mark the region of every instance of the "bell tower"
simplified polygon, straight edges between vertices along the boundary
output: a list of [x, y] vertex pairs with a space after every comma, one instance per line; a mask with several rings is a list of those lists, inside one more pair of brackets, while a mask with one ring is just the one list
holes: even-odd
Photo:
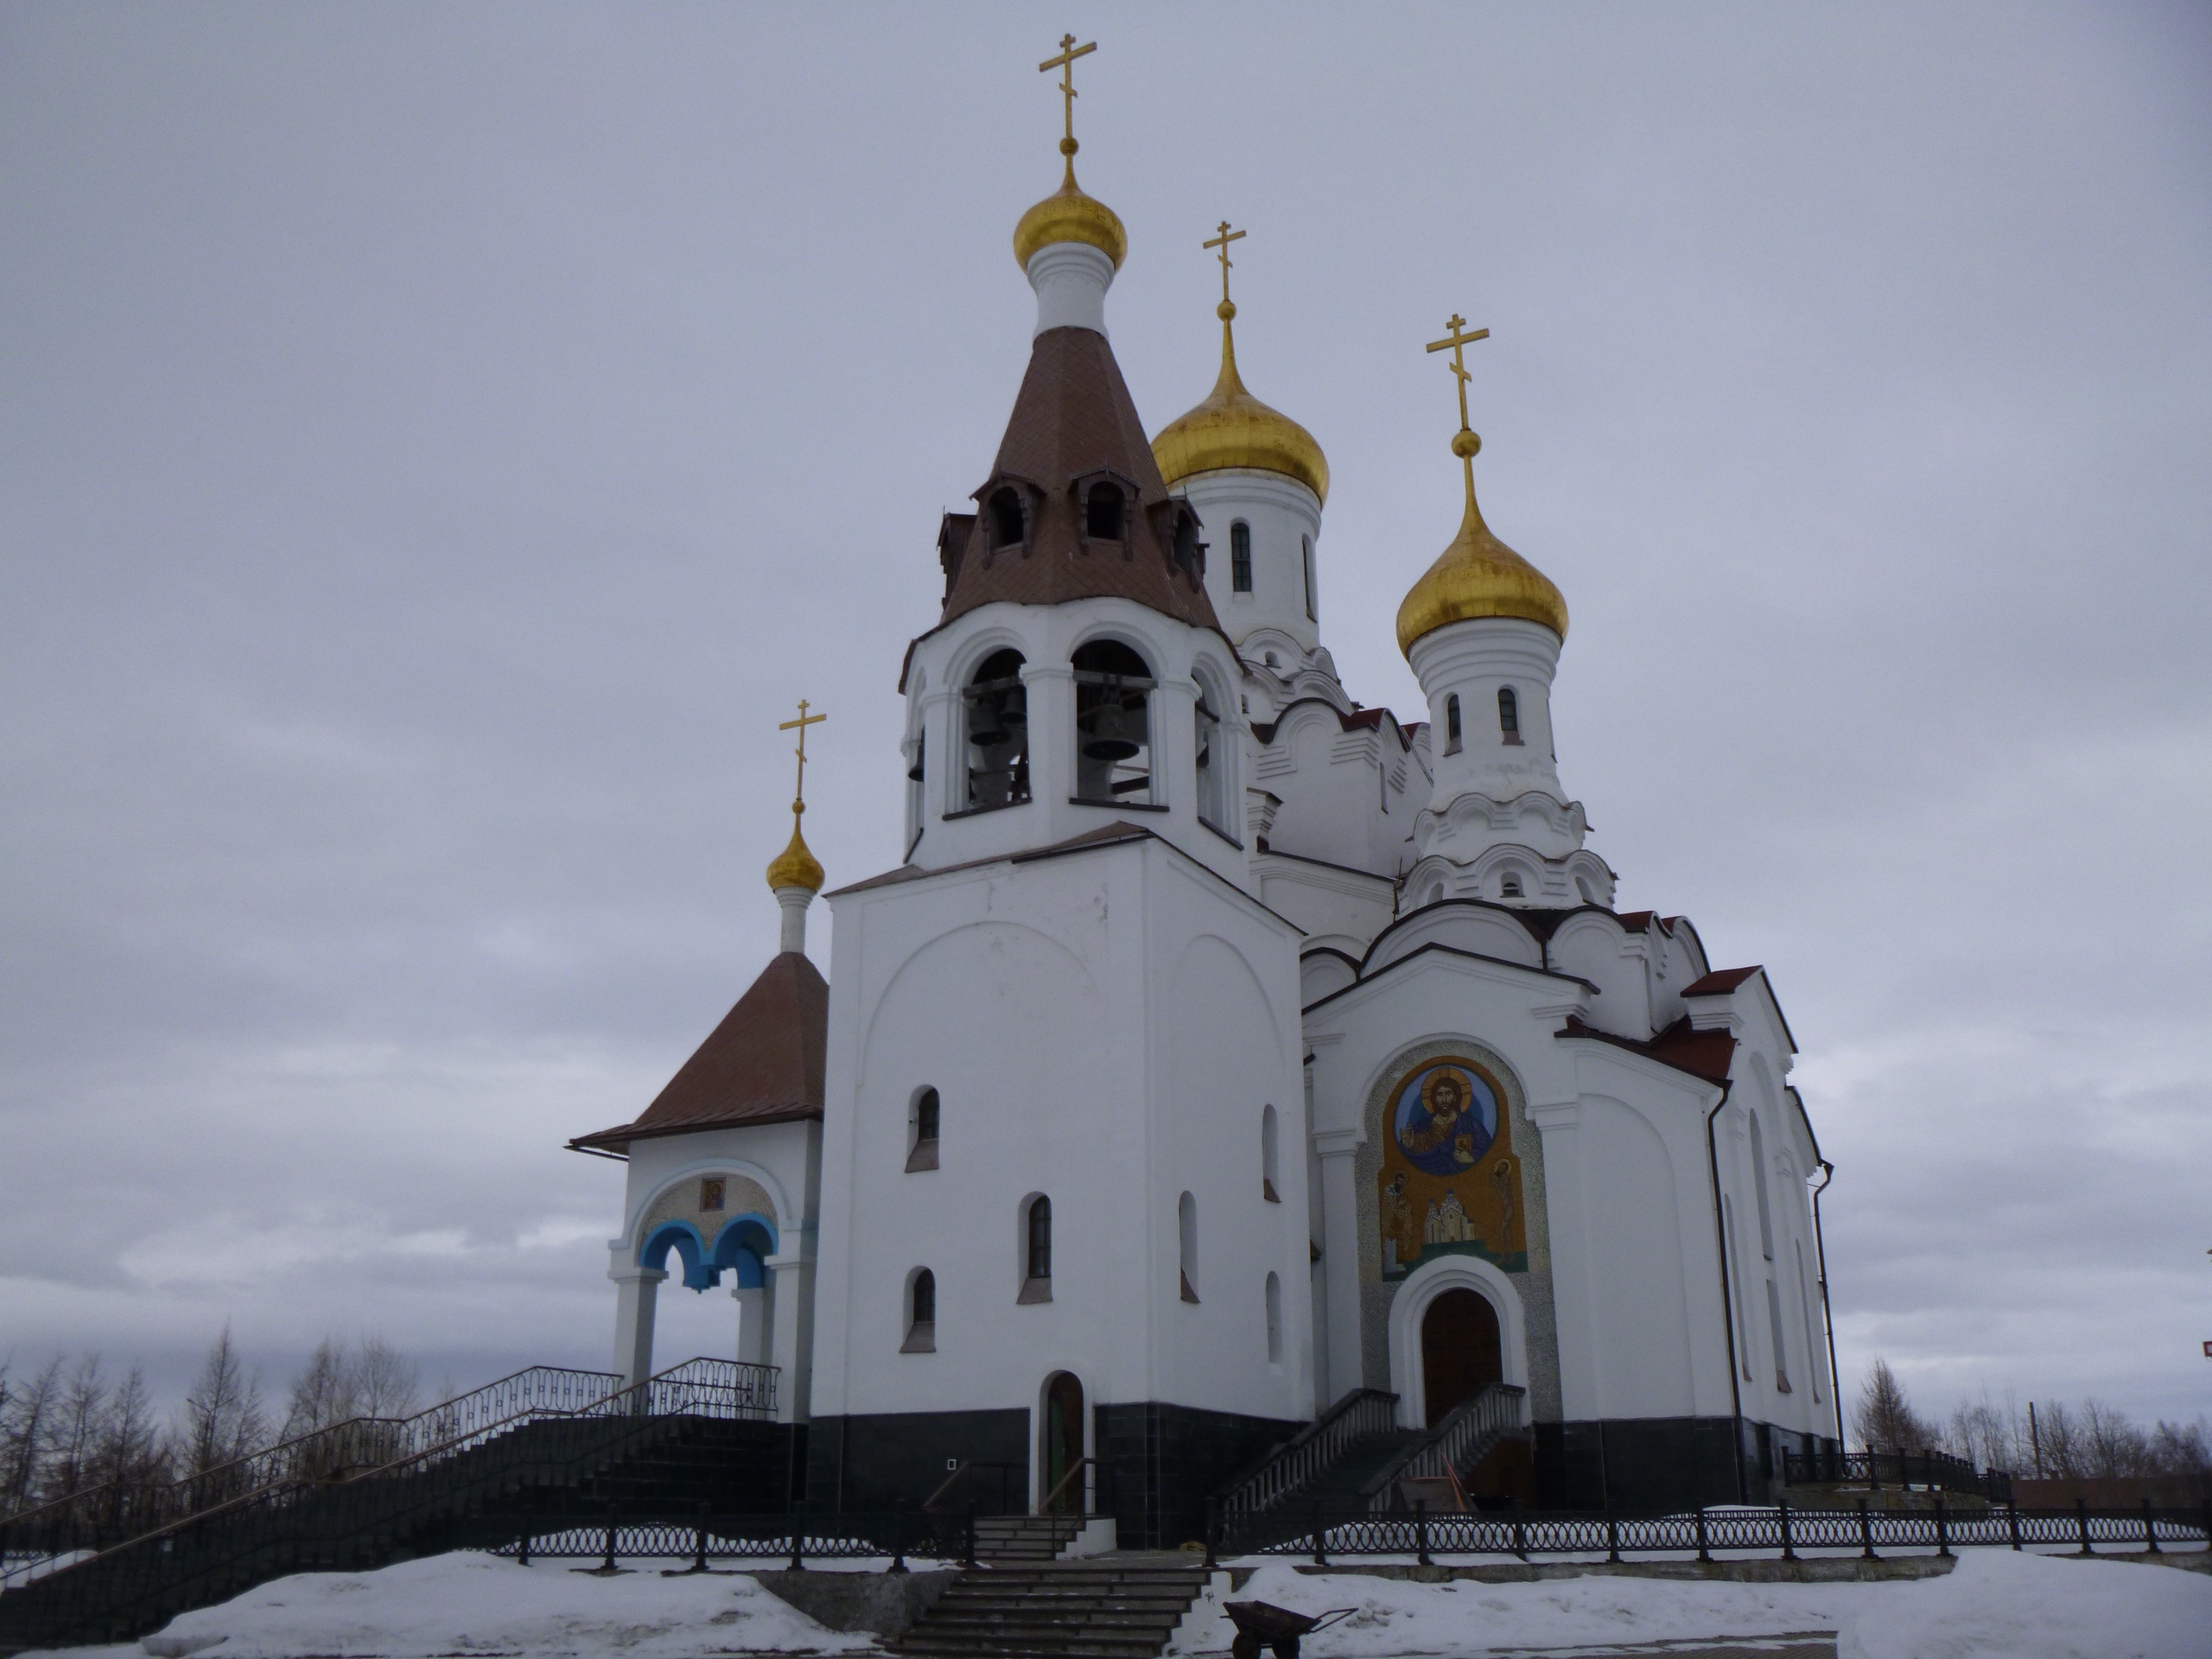
[[[1105, 334], [1104, 300], [1128, 248], [1122, 221], [1076, 183], [1073, 68], [1092, 48], [1068, 37], [1040, 68], [1058, 72], [1065, 117], [1061, 188], [1022, 215], [1014, 248], [1037, 298], [1030, 359], [997, 453], [965, 510], [938, 527], [943, 609], [906, 659], [906, 856], [899, 868], [829, 895], [834, 936], [809, 1494], [858, 1509], [918, 1500], [963, 1459], [1023, 1471], [1022, 1508], [1072, 1491], [1114, 1513], [1123, 1545], [1174, 1545], [1204, 1527], [1204, 1496], [1313, 1410], [1304, 1160], [1262, 1178], [1264, 1135], [1304, 1144], [1296, 926], [1256, 899], [1244, 831], [1239, 661], [1211, 602], [1198, 514], [1166, 486]], [[1163, 1460], [1161, 1435], [1197, 1450]]]

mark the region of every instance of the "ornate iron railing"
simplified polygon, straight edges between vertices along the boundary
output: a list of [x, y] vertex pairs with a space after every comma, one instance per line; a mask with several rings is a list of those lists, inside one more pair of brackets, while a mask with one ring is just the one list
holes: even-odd
[[1520, 1509], [1462, 1513], [1313, 1507], [1301, 1515], [1293, 1508], [1218, 1527], [1211, 1546], [1221, 1554], [1305, 1556], [1322, 1565], [1334, 1556], [1405, 1555], [1424, 1564], [1439, 1555], [1582, 1554], [1619, 1560], [1631, 1554], [1687, 1556], [1703, 1560], [1721, 1554], [1848, 1553], [1872, 1559], [1885, 1551], [1949, 1553], [1964, 1547], [2063, 1548], [2082, 1554], [2105, 1548], [2133, 1552], [2209, 1544], [2212, 1538], [2212, 1503], [2187, 1509], [2022, 1510], [2012, 1506], [1952, 1510], [1940, 1501], [1930, 1509], [1801, 1509], [1785, 1503], [1769, 1508], [1735, 1506], [1662, 1514], [1529, 1512]]
[[279, 1503], [305, 1490], [404, 1472], [446, 1460], [528, 1423], [615, 1415], [769, 1420], [775, 1414], [778, 1371], [772, 1367], [695, 1357], [625, 1390], [617, 1375], [534, 1366], [401, 1420], [354, 1418], [153, 1491], [143, 1501], [111, 1512], [73, 1513], [69, 1506], [96, 1494], [81, 1494], [0, 1523], [1, 1590], [98, 1561], [113, 1551], [238, 1508]]
[[1414, 1449], [1403, 1462], [1389, 1471], [1384, 1487], [1376, 1494], [1376, 1507], [1383, 1507], [1398, 1479], [1427, 1478], [1464, 1478], [1496, 1443], [1523, 1427], [1526, 1390], [1518, 1385], [1491, 1383], [1450, 1412], [1425, 1443]]
[[1397, 1395], [1363, 1388], [1347, 1394], [1298, 1434], [1268, 1453], [1231, 1483], [1219, 1496], [1219, 1506], [1224, 1516], [1239, 1517], [1262, 1514], [1286, 1501], [1356, 1442], [1370, 1435], [1396, 1430]]
[[1829, 1450], [1806, 1453], [1785, 1452], [1783, 1476], [1789, 1484], [1865, 1484], [1874, 1490], [1920, 1486], [1981, 1497], [1999, 1503], [2011, 1500], [2012, 1476], [1999, 1470], [1978, 1471], [1971, 1461], [1934, 1451], [1904, 1452], [1900, 1450], [1854, 1452]]
[[975, 1510], [956, 1515], [903, 1509], [887, 1513], [725, 1515], [703, 1510], [698, 1516], [629, 1519], [613, 1510], [604, 1521], [526, 1529], [491, 1548], [490, 1554], [526, 1564], [532, 1559], [599, 1559], [607, 1565], [622, 1559], [689, 1559], [702, 1571], [709, 1561], [726, 1560], [782, 1560], [795, 1567], [810, 1559], [885, 1559], [902, 1564], [906, 1558], [973, 1562], [976, 1550]]

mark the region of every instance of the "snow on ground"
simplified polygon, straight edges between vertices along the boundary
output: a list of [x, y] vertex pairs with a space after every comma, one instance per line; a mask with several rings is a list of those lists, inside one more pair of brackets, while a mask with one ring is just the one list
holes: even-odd
[[874, 1638], [830, 1631], [741, 1574], [662, 1577], [665, 1561], [625, 1563], [637, 1570], [607, 1578], [575, 1571], [568, 1560], [541, 1561], [524, 1567], [483, 1554], [461, 1552], [403, 1563], [365, 1573], [303, 1573], [270, 1582], [224, 1604], [181, 1614], [139, 1645], [70, 1651], [82, 1659], [143, 1659], [206, 1652], [213, 1659], [430, 1659], [434, 1656], [527, 1655], [536, 1658], [702, 1659], [702, 1656], [766, 1652], [836, 1654], [874, 1651]]
[[[1923, 1580], [1821, 1584], [1657, 1580], [1609, 1575], [1500, 1585], [1468, 1580], [1432, 1585], [1348, 1574], [1308, 1575], [1276, 1562], [1262, 1567], [1236, 1595], [1312, 1614], [1351, 1605], [1357, 1613], [1304, 1641], [1306, 1659], [1403, 1659], [1407, 1657], [1837, 1631], [1840, 1659], [2212, 1659], [2212, 1576], [2155, 1566], [1980, 1550], [1963, 1553], [1951, 1574]], [[1224, 1649], [1233, 1630], [1222, 1617], [1212, 1625], [1195, 1619], [1179, 1634], [1178, 1652]]]
[[[1420, 1656], [1613, 1649], [1621, 1645], [1838, 1632], [1838, 1659], [2212, 1659], [2212, 1576], [2161, 1567], [1974, 1550], [1946, 1577], [1872, 1583], [1805, 1584], [1656, 1580], [1603, 1574], [1532, 1582], [1420, 1584], [1349, 1573], [1304, 1574], [1278, 1561], [1263, 1566], [1237, 1595], [1313, 1613], [1350, 1605], [1357, 1614], [1306, 1640], [1306, 1659], [1409, 1659]], [[737, 1573], [663, 1577], [664, 1561], [626, 1562], [634, 1571], [603, 1579], [556, 1560], [522, 1567], [509, 1560], [463, 1552], [357, 1574], [302, 1574], [267, 1584], [226, 1604], [182, 1615], [141, 1645], [72, 1650], [77, 1659], [702, 1659], [741, 1653], [856, 1655], [874, 1650], [872, 1638], [830, 1631]], [[1232, 1634], [1226, 1619], [1202, 1606], [1173, 1647], [1177, 1653], [1221, 1652]]]

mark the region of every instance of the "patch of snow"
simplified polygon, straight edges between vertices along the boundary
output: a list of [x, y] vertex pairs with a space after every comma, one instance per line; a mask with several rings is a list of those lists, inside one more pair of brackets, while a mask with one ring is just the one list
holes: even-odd
[[2212, 1655], [2212, 1576], [2146, 1564], [2054, 1558], [1993, 1549], [1965, 1553], [1950, 1575], [1893, 1586], [1903, 1592], [1859, 1609], [1838, 1637], [1838, 1659], [2206, 1659]]
[[1263, 1567], [1233, 1598], [1210, 1590], [1177, 1634], [1171, 1654], [1221, 1653], [1235, 1634], [1220, 1600], [1263, 1599], [1307, 1615], [1352, 1606], [1354, 1616], [1304, 1639], [1306, 1659], [1401, 1659], [1406, 1656], [1580, 1648], [1836, 1632], [1840, 1659], [2212, 1659], [2212, 1576], [2135, 1563], [2086, 1561], [1986, 1549], [1963, 1554], [1952, 1574], [1923, 1580], [1820, 1584], [1658, 1580], [1600, 1574], [1533, 1582], [1424, 1584], [1351, 1574], [1304, 1574], [1278, 1562]]
[[537, 1659], [702, 1659], [721, 1654], [842, 1654], [875, 1651], [873, 1637], [830, 1630], [740, 1573], [662, 1577], [664, 1560], [626, 1563], [635, 1570], [607, 1578], [574, 1570], [570, 1560], [538, 1561], [526, 1567], [486, 1554], [462, 1551], [359, 1573], [307, 1573], [273, 1580], [226, 1603], [183, 1614], [135, 1647], [71, 1649], [73, 1659], [179, 1659], [194, 1653], [225, 1659], [430, 1659], [444, 1656], [530, 1656]]

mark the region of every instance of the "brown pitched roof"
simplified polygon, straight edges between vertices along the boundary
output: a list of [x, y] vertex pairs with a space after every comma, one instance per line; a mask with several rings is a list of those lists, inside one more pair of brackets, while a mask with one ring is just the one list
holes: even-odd
[[[1179, 569], [1173, 559], [1176, 519], [1188, 507], [1171, 499], [1107, 340], [1089, 328], [1057, 327], [1039, 334], [990, 477], [976, 496], [983, 504], [1001, 486], [1011, 486], [1022, 499], [1028, 533], [1021, 544], [992, 550], [990, 513], [947, 515], [940, 534], [940, 554], [948, 582], [940, 625], [994, 601], [1047, 605], [1091, 596], [1124, 597], [1196, 626], [1219, 628], [1196, 562]], [[1120, 542], [1086, 538], [1079, 493], [1108, 478], [1133, 493]]]
[[1725, 1030], [1700, 1031], [1685, 1016], [1647, 1042], [1624, 1038], [1594, 1028], [1571, 1015], [1554, 1037], [1591, 1039], [1643, 1054], [1669, 1066], [1716, 1083], [1726, 1083], [1737, 1040]]
[[570, 1149], [624, 1153], [633, 1140], [707, 1129], [823, 1116], [829, 987], [810, 961], [802, 953], [786, 951], [776, 957], [635, 1122], [577, 1137], [568, 1143]]
[[1753, 966], [1711, 971], [1684, 988], [1681, 994], [1685, 998], [1724, 995], [1732, 992], [1754, 975], [1761, 971], [1759, 966]]

